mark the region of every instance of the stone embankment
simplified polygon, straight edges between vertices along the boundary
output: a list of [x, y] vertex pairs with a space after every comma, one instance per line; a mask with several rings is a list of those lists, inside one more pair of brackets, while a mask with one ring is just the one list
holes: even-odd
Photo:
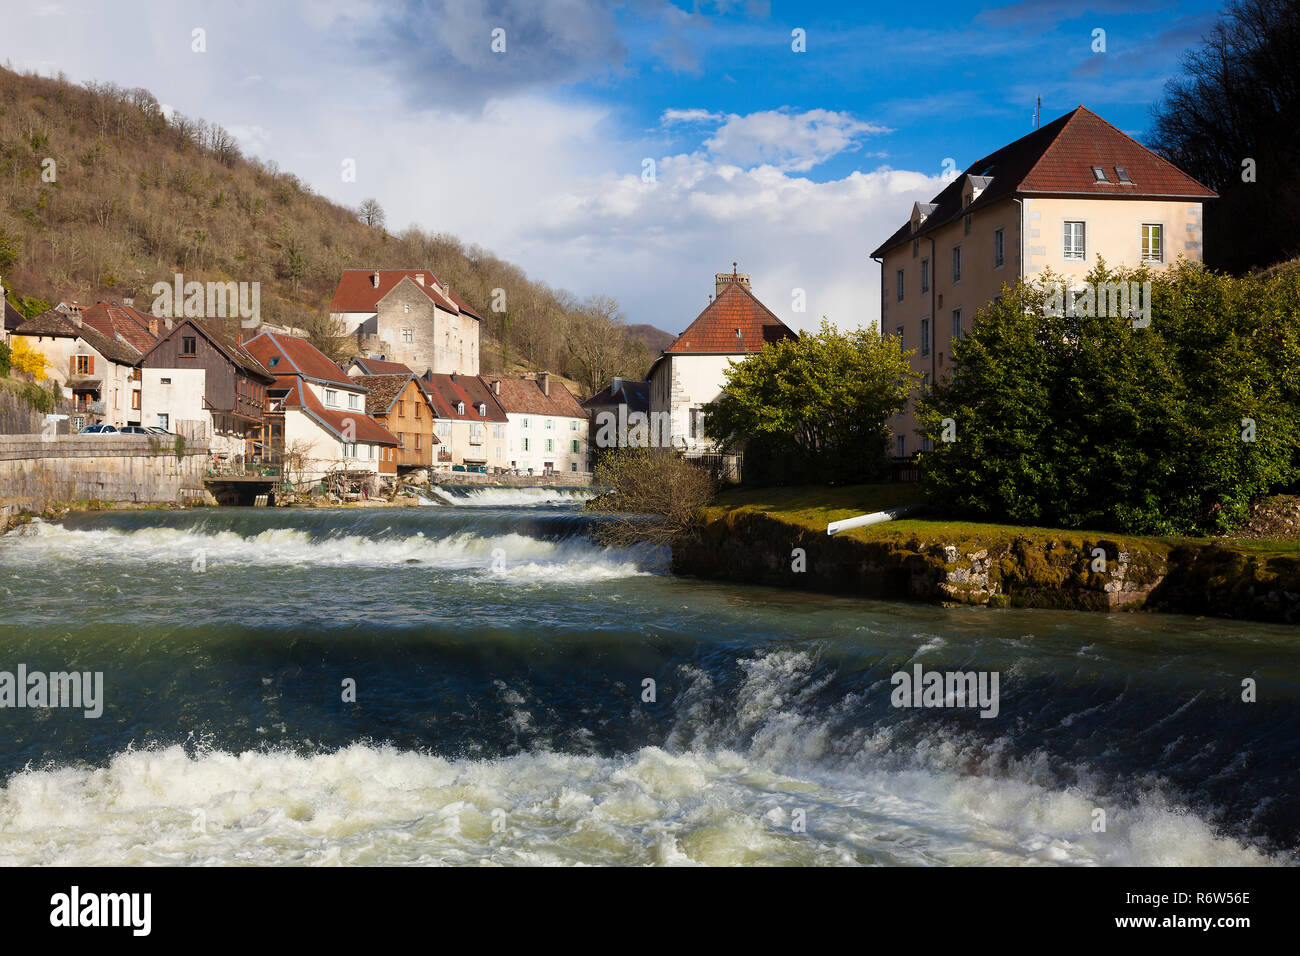
[[759, 512], [740, 510], [715, 515], [694, 533], [681, 538], [673, 545], [673, 570], [681, 574], [871, 598], [914, 600], [941, 604], [1093, 610], [1145, 610], [1300, 623], [1300, 557], [1258, 554], [1217, 543], [1171, 545], [1157, 540], [1137, 542], [1098, 535], [1036, 535], [995, 540], [948, 540], [923, 534], [883, 536], [876, 540], [850, 533], [833, 537]]

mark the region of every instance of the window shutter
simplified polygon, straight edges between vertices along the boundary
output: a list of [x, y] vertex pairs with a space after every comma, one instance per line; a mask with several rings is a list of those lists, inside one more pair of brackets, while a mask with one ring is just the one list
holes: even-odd
[[94, 364], [95, 360], [93, 355], [88, 357], [88, 374], [92, 375], [95, 373]]
[[70, 370], [69, 374], [75, 376], [76, 374], [76, 366], [77, 358], [75, 354], [70, 357]]

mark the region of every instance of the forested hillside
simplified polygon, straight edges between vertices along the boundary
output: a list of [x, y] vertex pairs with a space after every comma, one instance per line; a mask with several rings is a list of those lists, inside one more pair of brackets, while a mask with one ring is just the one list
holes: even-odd
[[[151, 92], [105, 84], [74, 85], [64, 80], [0, 70], [0, 273], [14, 303], [30, 313], [58, 300], [135, 297], [137, 306], [148, 309], [152, 284], [182, 271], [188, 280], [260, 282], [262, 320], [306, 329], [328, 344], [327, 307], [342, 269], [427, 267], [469, 301], [485, 318], [481, 348], [485, 373], [525, 366], [564, 373], [588, 390], [599, 388], [610, 374], [643, 377], [651, 357], [641, 336], [627, 334], [617, 302], [601, 295], [584, 302], [525, 275], [521, 269], [476, 246], [413, 228], [394, 236], [385, 229], [383, 210], [370, 200], [355, 210], [333, 203], [275, 164], [241, 156], [236, 140], [223, 128], [175, 113], [166, 117]], [[492, 289], [505, 289], [505, 312], [494, 312]]]

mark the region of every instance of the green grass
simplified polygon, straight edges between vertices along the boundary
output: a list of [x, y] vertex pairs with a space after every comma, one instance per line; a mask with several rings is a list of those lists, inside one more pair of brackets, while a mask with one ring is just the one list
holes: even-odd
[[[866, 513], [924, 502], [919, 486], [908, 483], [887, 483], [836, 487], [822, 486], [799, 486], [772, 488], [735, 488], [722, 491], [713, 500], [708, 516], [715, 519], [729, 512], [765, 513], [780, 521], [824, 533], [829, 523]], [[1081, 546], [1083, 541], [1114, 541], [1123, 549], [1139, 549], [1152, 553], [1166, 554], [1179, 545], [1205, 545], [1216, 539], [1119, 535], [1112, 532], [1048, 528], [918, 517], [849, 530], [842, 535], [864, 541], [907, 541], [913, 539], [951, 543], [964, 551], [1005, 547], [1020, 537], [1036, 544], [1054, 541]], [[1225, 538], [1216, 540], [1235, 551], [1264, 557], [1300, 555], [1300, 541]]]

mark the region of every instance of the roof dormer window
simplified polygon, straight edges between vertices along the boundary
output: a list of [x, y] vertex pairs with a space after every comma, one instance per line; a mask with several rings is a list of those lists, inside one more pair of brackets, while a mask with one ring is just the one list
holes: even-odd
[[457, 403], [457, 415], [465, 415], [465, 404], [462, 400]]
[[486, 407], [485, 403], [480, 403], [478, 406], [478, 414], [482, 417], [486, 417]]
[[1116, 166], [1114, 168], [1117, 180], [1121, 184], [1135, 185], [1129, 174], [1126, 167]]
[[1108, 183], [1110, 182], [1103, 167], [1094, 165], [1091, 168], [1095, 178], [1095, 183]]

